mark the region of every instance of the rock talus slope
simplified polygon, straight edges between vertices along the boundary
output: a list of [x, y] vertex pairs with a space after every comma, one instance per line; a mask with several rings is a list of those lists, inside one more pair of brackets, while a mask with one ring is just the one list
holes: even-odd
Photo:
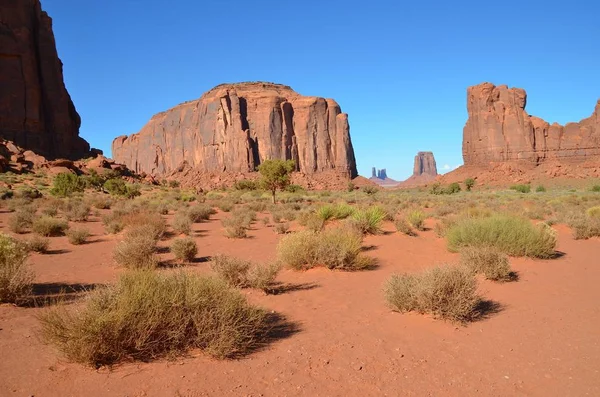
[[332, 99], [302, 96], [283, 84], [257, 83], [222, 84], [205, 93], [200, 99], [184, 103], [156, 115], [136, 135], [116, 137], [112, 145], [113, 158], [118, 162], [123, 163], [136, 172], [144, 172], [155, 175], [164, 175], [175, 170], [184, 162], [200, 172], [215, 173], [243, 173], [250, 172], [265, 159], [292, 159], [296, 161], [297, 171], [309, 175], [332, 170], [348, 178], [354, 178], [357, 174], [355, 159], [350, 134], [347, 114], [341, 112], [340, 106]]
[[89, 150], [89, 144], [79, 136], [80, 118], [66, 89], [63, 80], [62, 65], [57, 53], [51, 19], [41, 8], [40, 0], [1, 0], [0, 5], [0, 137], [14, 142], [18, 145], [49, 158], [63, 157], [74, 158], [86, 155]]
[[597, 103], [593, 115], [577, 123], [569, 123], [563, 126], [556, 123], [550, 124], [540, 118], [528, 115], [526, 111], [527, 95], [524, 89], [516, 88], [509, 88], [505, 85], [495, 86], [489, 82], [467, 88], [467, 97], [468, 119], [463, 131], [463, 157], [465, 165], [484, 165], [493, 163], [522, 160], [538, 163], [550, 160], [585, 160], [600, 154], [600, 99]]

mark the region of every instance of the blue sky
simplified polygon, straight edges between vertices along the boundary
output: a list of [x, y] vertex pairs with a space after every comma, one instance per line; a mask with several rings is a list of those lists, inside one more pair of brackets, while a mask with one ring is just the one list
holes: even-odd
[[64, 65], [65, 83], [82, 118], [81, 136], [109, 155], [113, 137], [136, 132], [155, 114], [184, 101], [200, 97], [203, 92], [222, 82], [271, 81], [289, 85], [301, 94], [335, 98], [349, 118], [359, 173], [370, 177], [371, 167], [386, 168], [390, 177], [402, 180], [411, 174], [414, 155], [420, 150], [433, 150], [439, 169], [461, 165], [462, 128], [466, 120], [466, 87], [486, 81], [524, 88], [528, 91], [527, 111], [551, 122], [577, 121], [590, 115], [600, 94], [600, 53], [598, 49], [600, 2], [591, 0], [501, 1], [366, 1], [309, 0], [297, 1], [139, 0], [42, 0], [43, 7], [53, 18], [58, 50]]

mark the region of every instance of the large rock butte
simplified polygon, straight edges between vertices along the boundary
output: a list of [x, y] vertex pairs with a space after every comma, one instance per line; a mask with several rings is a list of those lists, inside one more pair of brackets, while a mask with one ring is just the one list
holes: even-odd
[[436, 162], [434, 156], [432, 152], [418, 152], [414, 159], [413, 176], [428, 175], [434, 177], [438, 175], [437, 170]]
[[465, 165], [486, 165], [492, 163], [523, 160], [538, 164], [550, 160], [584, 160], [600, 154], [600, 99], [591, 117], [582, 120], [578, 123], [569, 123], [564, 126], [555, 123], [551, 125], [538, 117], [528, 115], [525, 110], [527, 98], [525, 90], [518, 88], [509, 88], [505, 85], [496, 86], [488, 82], [467, 88], [467, 97], [468, 119], [463, 131], [463, 157]]
[[157, 175], [164, 175], [176, 169], [184, 162], [201, 172], [250, 172], [265, 159], [292, 159], [296, 161], [297, 171], [308, 175], [326, 171], [333, 171], [348, 178], [354, 178], [357, 174], [355, 159], [349, 131], [348, 117], [334, 100], [300, 95], [287, 86], [270, 83], [255, 82], [253, 83], [223, 84], [208, 91], [200, 99], [184, 103], [164, 112], [157, 114], [135, 135], [117, 137], [112, 143], [112, 153], [115, 160], [126, 165], [132, 170]]
[[80, 118], [66, 89], [63, 81], [62, 64], [57, 54], [51, 19], [41, 8], [40, 0], [1, 0], [0, 5], [0, 137], [15, 142], [15, 144], [49, 158], [63, 157], [74, 158], [86, 155], [89, 151], [89, 144], [79, 136]]

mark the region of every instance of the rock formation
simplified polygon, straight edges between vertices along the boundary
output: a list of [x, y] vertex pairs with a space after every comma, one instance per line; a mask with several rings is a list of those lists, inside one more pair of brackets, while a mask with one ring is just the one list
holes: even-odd
[[418, 152], [414, 159], [413, 176], [428, 175], [434, 177], [438, 175], [437, 168], [434, 156], [432, 152]]
[[524, 160], [538, 164], [550, 160], [583, 160], [600, 154], [600, 100], [596, 105], [593, 115], [577, 123], [569, 123], [564, 126], [555, 123], [551, 125], [538, 117], [528, 115], [525, 110], [527, 98], [525, 90], [518, 88], [509, 88], [505, 85], [495, 86], [489, 82], [467, 88], [467, 97], [468, 119], [463, 131], [463, 157], [465, 165], [479, 165], [518, 160]]
[[136, 135], [116, 137], [112, 145], [112, 153], [115, 160], [126, 165], [132, 170], [157, 175], [164, 175], [177, 169], [184, 162], [200, 172], [213, 173], [239, 173], [252, 172], [264, 159], [294, 159], [298, 172], [309, 175], [331, 170], [350, 179], [357, 175], [355, 159], [351, 141], [347, 114], [341, 112], [340, 106], [332, 99], [302, 96], [286, 86], [277, 84], [256, 82], [220, 85], [205, 93], [200, 99], [184, 103], [156, 115]]
[[40, 0], [2, 0], [0, 7], [0, 137], [11, 141], [20, 146], [50, 158], [62, 157], [74, 158], [86, 155], [89, 150], [89, 144], [79, 136], [80, 118], [64, 85], [61, 62], [58, 57], [52, 27], [52, 19], [41, 9]]

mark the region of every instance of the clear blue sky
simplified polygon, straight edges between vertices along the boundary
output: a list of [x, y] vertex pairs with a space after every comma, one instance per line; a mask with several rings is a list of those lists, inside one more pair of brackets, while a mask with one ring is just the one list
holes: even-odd
[[43, 7], [53, 18], [59, 54], [63, 62], [66, 85], [83, 120], [80, 134], [92, 144], [110, 154], [110, 143], [115, 136], [137, 132], [153, 114], [200, 95], [219, 83], [264, 80], [290, 85], [301, 94], [335, 98], [349, 117], [359, 174], [369, 176], [371, 167], [387, 168], [389, 176], [400, 180], [411, 175], [414, 155], [421, 150], [433, 150], [439, 169], [461, 165], [462, 128], [466, 120], [466, 87], [486, 81], [524, 88], [528, 91], [528, 112], [552, 122], [578, 121], [590, 115], [600, 94], [600, 19], [600, 2], [592, 0], [416, 1], [370, 1], [304, 0], [300, 1], [138, 0], [42, 0]]

